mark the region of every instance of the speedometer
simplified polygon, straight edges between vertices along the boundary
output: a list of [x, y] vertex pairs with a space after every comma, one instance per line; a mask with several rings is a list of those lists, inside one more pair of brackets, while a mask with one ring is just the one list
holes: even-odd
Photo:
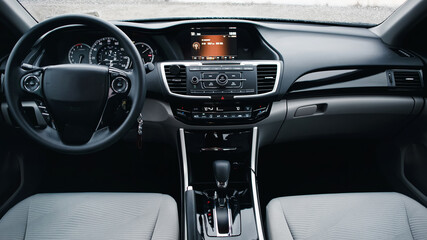
[[130, 67], [131, 63], [130, 59], [127, 55], [124, 50], [116, 39], [112, 37], [106, 37], [97, 40], [92, 46], [89, 53], [89, 60], [91, 64], [105, 65], [106, 66], [113, 67], [121, 69], [127, 69]]

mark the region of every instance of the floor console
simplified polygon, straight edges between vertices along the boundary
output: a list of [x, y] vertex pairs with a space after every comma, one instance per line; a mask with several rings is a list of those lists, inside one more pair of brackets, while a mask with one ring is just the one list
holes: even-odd
[[246, 239], [264, 239], [261, 223], [255, 175], [257, 140], [257, 128], [250, 129], [215, 131], [197, 131], [180, 129], [180, 135], [182, 155], [182, 163], [184, 176], [184, 193], [185, 199], [184, 203], [186, 230], [186, 239], [232, 239], [237, 240]]

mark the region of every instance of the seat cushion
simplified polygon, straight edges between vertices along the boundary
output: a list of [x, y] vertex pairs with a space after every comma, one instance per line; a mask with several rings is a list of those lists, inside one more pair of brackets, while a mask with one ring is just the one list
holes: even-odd
[[123, 239], [136, 240], [153, 239], [172, 240], [179, 239], [179, 226], [176, 202], [169, 195], [146, 193], [59, 193], [57, 194], [38, 194], [24, 200], [12, 208], [0, 221], [0, 239], [17, 240], [80, 239]]
[[286, 239], [313, 239], [320, 240], [324, 239], [333, 240], [337, 239], [344, 240], [348, 239], [367, 240], [393, 239], [404, 240], [408, 239], [423, 240], [427, 239], [427, 209], [417, 202], [401, 194], [395, 193], [349, 193], [347, 194], [332, 194], [285, 197], [273, 199], [267, 206], [267, 230], [270, 240]]

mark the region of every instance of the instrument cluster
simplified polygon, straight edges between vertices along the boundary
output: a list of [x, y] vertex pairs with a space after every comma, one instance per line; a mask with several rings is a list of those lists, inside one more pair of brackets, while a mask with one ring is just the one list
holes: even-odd
[[[119, 41], [112, 37], [104, 37], [97, 40], [91, 45], [84, 43], [76, 43], [69, 49], [68, 54], [68, 59], [69, 63], [74, 64], [80, 64], [84, 63], [89, 64], [105, 65], [106, 66], [113, 67], [121, 69], [132, 69], [132, 61], [119, 42]], [[142, 42], [134, 42], [135, 46], [144, 62], [144, 63], [153, 62], [155, 57], [155, 52], [151, 46], [146, 43]]]

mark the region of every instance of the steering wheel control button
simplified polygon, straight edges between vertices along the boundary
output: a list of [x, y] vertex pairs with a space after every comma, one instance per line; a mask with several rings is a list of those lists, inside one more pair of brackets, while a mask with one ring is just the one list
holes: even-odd
[[129, 84], [127, 79], [123, 77], [116, 77], [112, 82], [111, 87], [114, 92], [119, 94], [124, 93], [128, 90]]
[[23, 86], [26, 91], [30, 92], [34, 92], [38, 90], [40, 86], [40, 80], [37, 76], [31, 75], [27, 75], [29, 76], [24, 77], [23, 82]]
[[228, 82], [228, 76], [225, 74], [219, 74], [216, 79], [217, 84], [220, 86], [225, 86]]

